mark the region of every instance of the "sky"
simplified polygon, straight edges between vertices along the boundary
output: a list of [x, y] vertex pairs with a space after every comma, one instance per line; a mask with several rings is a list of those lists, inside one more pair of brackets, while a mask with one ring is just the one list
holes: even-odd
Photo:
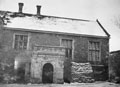
[[119, 22], [118, 17], [120, 20], [120, 0], [0, 0], [0, 10], [10, 11], [17, 12], [18, 10], [18, 2], [22, 2], [24, 3], [23, 12], [28, 13], [36, 14], [36, 5], [40, 5], [42, 6], [41, 10], [41, 14], [43, 15], [47, 15], [63, 17], [73, 18], [82, 19], [90, 20], [94, 20], [98, 19], [103, 26], [108, 32], [111, 35], [110, 40], [110, 51], [113, 51], [120, 50], [120, 27], [118, 26]]

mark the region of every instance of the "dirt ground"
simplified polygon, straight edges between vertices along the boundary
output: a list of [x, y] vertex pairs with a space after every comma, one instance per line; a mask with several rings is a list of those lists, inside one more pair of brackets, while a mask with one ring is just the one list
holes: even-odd
[[97, 82], [93, 83], [76, 83], [66, 84], [68, 83], [62, 84], [29, 84], [31, 83], [27, 84], [0, 84], [0, 87], [120, 87], [120, 84], [118, 84], [107, 82]]

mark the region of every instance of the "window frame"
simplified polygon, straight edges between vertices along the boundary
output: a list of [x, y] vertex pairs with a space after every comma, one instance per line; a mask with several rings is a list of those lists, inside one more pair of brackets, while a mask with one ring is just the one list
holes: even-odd
[[[18, 33], [14, 33], [13, 38], [13, 49], [18, 50], [28, 50], [29, 47], [29, 34], [24, 34]], [[28, 37], [27, 40], [27, 45], [26, 49], [15, 49], [15, 37], [16, 35], [20, 35], [21, 37], [21, 35], [26, 36]]]
[[72, 60], [74, 60], [74, 39], [68, 38], [61, 38], [60, 41], [60, 46], [65, 47], [63, 46], [62, 45], [62, 40], [71, 40], [72, 42]]
[[[101, 62], [102, 58], [101, 60], [101, 42], [97, 40], [89, 40], [88, 43], [88, 60], [89, 62]], [[91, 61], [89, 59], [90, 59], [89, 55], [90, 49], [89, 48], [90, 42], [99, 43], [99, 60], [98, 61], [94, 60], [95, 61], [91, 60]], [[95, 49], [94, 51], [96, 51]]]

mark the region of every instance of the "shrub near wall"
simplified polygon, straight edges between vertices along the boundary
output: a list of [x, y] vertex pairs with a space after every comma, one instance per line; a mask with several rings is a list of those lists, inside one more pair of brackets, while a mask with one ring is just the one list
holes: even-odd
[[10, 50], [6, 51], [1, 51], [0, 54], [0, 83], [10, 83], [15, 82], [12, 80], [15, 80], [14, 76], [15, 78], [14, 67], [14, 62], [15, 54], [16, 54], [13, 50]]

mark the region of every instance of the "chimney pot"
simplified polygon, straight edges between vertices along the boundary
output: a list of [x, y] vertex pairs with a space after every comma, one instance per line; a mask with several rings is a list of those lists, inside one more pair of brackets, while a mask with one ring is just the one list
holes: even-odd
[[41, 6], [39, 5], [35, 6], [37, 7], [37, 16], [40, 16]]
[[19, 7], [19, 11], [17, 12], [22, 13], [22, 8], [23, 10], [24, 3], [18, 3]]

